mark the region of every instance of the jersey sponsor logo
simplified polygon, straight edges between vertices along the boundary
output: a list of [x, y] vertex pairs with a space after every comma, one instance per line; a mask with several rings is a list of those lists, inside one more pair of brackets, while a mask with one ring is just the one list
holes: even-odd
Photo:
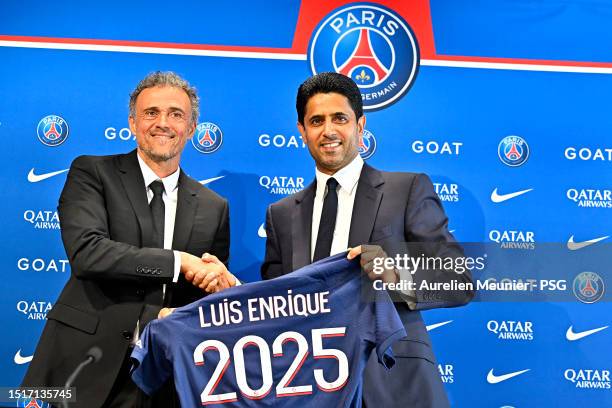
[[494, 229], [489, 232], [489, 238], [491, 241], [499, 244], [501, 249], [520, 249], [531, 250], [535, 249], [535, 235], [533, 231], [511, 230], [498, 230]]
[[566, 193], [567, 198], [577, 204], [578, 207], [591, 208], [612, 208], [612, 191], [607, 189], [592, 189], [588, 188], [584, 189], [569, 188]]
[[505, 320], [501, 321], [491, 320], [487, 324], [487, 330], [496, 335], [498, 339], [513, 341], [532, 341], [534, 337], [533, 326], [533, 322], [527, 321], [519, 321]]
[[306, 148], [306, 144], [302, 140], [300, 136], [296, 136], [292, 135], [286, 136], [282, 134], [271, 135], [264, 133], [258, 137], [258, 143], [260, 147], [269, 148], [267, 147], [280, 148]]
[[29, 363], [32, 360], [33, 356], [34, 355], [26, 356], [22, 356], [21, 353], [21, 349], [20, 349], [15, 353], [14, 358], [14, 363], [18, 365], [21, 365]]
[[575, 332], [572, 324], [567, 330], [566, 335], [566, 339], [569, 341], [576, 341], [581, 339], [599, 332], [608, 328], [610, 326], [605, 326], [593, 329], [583, 331]]
[[47, 313], [52, 307], [52, 303], [47, 301], [31, 301], [21, 300], [16, 303], [16, 310], [26, 316], [27, 320], [46, 320]]
[[572, 287], [574, 294], [579, 301], [589, 304], [594, 303], [601, 299], [604, 295], [605, 289], [604, 281], [597, 273], [585, 271], [580, 273], [574, 278]]
[[529, 156], [530, 150], [526, 140], [519, 136], [511, 135], [503, 138], [498, 145], [498, 156], [501, 161], [508, 166], [513, 167], [520, 166], [526, 162]]
[[454, 142], [443, 141], [445, 142], [429, 141], [415, 140], [412, 144], [412, 148], [413, 152], [418, 154], [443, 155], [450, 155], [459, 156], [461, 153], [461, 149], [463, 145], [463, 142], [459, 142], [453, 141]]
[[304, 188], [304, 177], [278, 176], [269, 176], [265, 175], [259, 177], [259, 185], [267, 189], [270, 194], [288, 195], [296, 193]]
[[333, 11], [318, 25], [310, 42], [308, 52], [308, 60], [313, 74], [332, 71], [343, 74], [353, 79], [360, 89], [365, 110], [381, 109], [395, 102], [404, 95], [415, 81], [420, 59], [416, 38], [408, 24], [397, 14], [384, 6], [365, 4], [349, 4]]
[[67, 272], [69, 267], [69, 261], [66, 259], [51, 259], [47, 260], [40, 258], [31, 258], [23, 257], [17, 260], [17, 265], [18, 269], [22, 271], [47, 272]]
[[610, 371], [605, 369], [579, 369], [569, 368], [564, 371], [564, 379], [574, 384], [576, 388], [585, 389], [611, 389]]
[[454, 365], [450, 364], [438, 364], [438, 369], [441, 379], [444, 384], [450, 384], [454, 383]]
[[458, 184], [452, 183], [433, 183], [435, 191], [441, 201], [446, 202], [458, 202], [460, 198], [458, 188]]
[[366, 160], [371, 157], [375, 153], [377, 145], [376, 139], [373, 133], [365, 129], [364, 128], [362, 140], [360, 142], [359, 149], [359, 153], [362, 159]]
[[59, 217], [57, 211], [47, 210], [25, 210], [23, 216], [24, 221], [32, 225], [34, 229], [48, 229], [59, 230], [60, 228]]
[[495, 203], [500, 203], [509, 200], [527, 193], [533, 190], [533, 188], [518, 191], [510, 193], [503, 194], [499, 194], [498, 192], [498, 188], [495, 188], [491, 194], [491, 201]]
[[431, 331], [438, 328], [453, 322], [453, 320], [448, 320], [450, 321], [447, 321], [436, 323], [435, 324], [427, 325], [426, 328], [427, 331]]
[[37, 126], [37, 135], [40, 142], [47, 146], [55, 147], [60, 145], [66, 141], [69, 133], [69, 127], [67, 122], [61, 117], [57, 115], [48, 115], [40, 120]]
[[567, 147], [565, 150], [565, 158], [568, 160], [597, 161], [612, 161], [612, 148], [597, 148], [593, 149], [586, 147], [579, 148], [575, 147]]
[[530, 371], [530, 369], [526, 369], [509, 373], [501, 375], [495, 375], [493, 371], [495, 370], [493, 369], [492, 369], [488, 372], [487, 377], [487, 382], [490, 384], [496, 384], [510, 379]]
[[37, 174], [36, 175], [34, 167], [29, 172], [27, 176], [27, 180], [32, 183], [34, 183], [39, 182], [58, 175], [68, 171], [70, 169], [66, 169], [52, 172]]
[[220, 128], [215, 124], [211, 122], [202, 122], [197, 127], [194, 136], [191, 140], [194, 147], [201, 153], [208, 154], [216, 152], [221, 146], [223, 142], [223, 134]]
[[579, 242], [575, 242], [574, 239], [574, 235], [572, 235], [568, 240], [567, 244], [567, 248], [572, 251], [579, 250], [609, 238], [609, 236], [605, 236], [584, 241]]

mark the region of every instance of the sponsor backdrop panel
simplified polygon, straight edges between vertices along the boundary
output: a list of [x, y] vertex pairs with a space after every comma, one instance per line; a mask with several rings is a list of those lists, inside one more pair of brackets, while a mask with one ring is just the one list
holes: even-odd
[[[127, 32], [114, 8], [105, 8], [103, 18], [118, 24], [101, 26], [37, 25], [20, 8], [1, 6], [0, 43], [4, 81], [0, 101], [0, 134], [5, 144], [2, 198], [4, 212], [1, 266], [5, 277], [0, 290], [5, 335], [0, 342], [0, 385], [15, 386], [20, 382], [49, 312], [70, 271], [61, 241], [56, 205], [70, 163], [77, 155], [122, 153], [136, 147], [127, 122], [129, 92], [147, 72], [172, 69], [185, 77], [201, 91], [201, 114], [196, 135], [185, 149], [182, 166], [192, 176], [229, 199], [231, 215], [231, 270], [245, 281], [258, 280], [265, 242], [265, 207], [311, 183], [315, 167], [296, 129], [295, 94], [298, 85], [310, 74], [331, 69], [349, 75], [361, 86], [368, 120], [360, 154], [372, 165], [385, 170], [427, 172], [450, 218], [449, 229], [463, 242], [487, 242], [520, 258], [534, 252], [540, 243], [554, 242], [563, 254], [583, 257], [587, 269], [595, 248], [605, 248], [612, 234], [611, 161], [609, 96], [612, 92], [612, 66], [605, 39], [576, 28], [575, 23], [595, 28], [604, 14], [589, 12], [570, 1], [563, 19], [552, 17], [548, 4], [526, 9], [503, 2], [489, 2], [482, 8], [439, 1], [414, 0], [415, 6], [389, 1], [366, 3], [334, 2], [328, 5], [292, 1], [273, 9], [268, 5], [233, 7], [186, 2], [191, 14], [207, 14], [219, 26], [183, 25], [165, 36], [141, 24]], [[584, 269], [598, 275], [580, 275], [571, 301], [560, 303], [527, 303], [481, 302], [459, 309], [424, 312], [438, 360], [437, 364], [453, 406], [537, 407], [570, 402], [612, 407], [610, 338], [609, 271]], [[570, 21], [589, 47], [560, 46], [546, 33], [546, 26], [565, 33]], [[527, 44], [499, 40], [526, 29], [534, 40]], [[74, 11], [55, 6], [54, 14], [74, 19]], [[475, 41], [486, 25], [488, 42]], [[567, 280], [566, 289], [572, 294], [574, 280]]]

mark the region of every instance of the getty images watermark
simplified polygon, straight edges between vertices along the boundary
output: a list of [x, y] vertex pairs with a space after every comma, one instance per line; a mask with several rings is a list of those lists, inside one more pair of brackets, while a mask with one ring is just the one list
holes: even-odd
[[485, 262], [487, 255], [477, 257], [463, 256], [449, 256], [445, 257], [420, 255], [415, 257], [407, 254], [398, 254], [393, 257], [378, 257], [373, 259], [373, 272], [378, 275], [382, 275], [386, 271], [392, 268], [396, 270], [400, 278], [398, 282], [384, 282], [380, 280], [373, 281], [374, 290], [417, 291], [415, 290], [437, 291], [474, 290], [473, 283], [465, 279], [457, 279], [443, 280], [424, 277], [418, 280], [403, 278], [408, 274], [413, 275], [427, 271], [435, 271], [439, 273], [450, 273], [462, 275], [466, 272], [474, 270], [482, 270], [486, 267]]
[[[610, 281], [612, 258], [612, 244], [599, 243], [585, 250], [569, 243], [540, 243], [534, 248], [510, 248], [495, 242], [481, 243], [402, 243], [394, 248], [383, 248], [386, 254], [372, 259], [370, 272], [381, 277], [368, 283], [376, 290], [408, 294], [417, 292], [418, 298], [433, 301], [459, 297], [467, 292], [474, 295], [473, 301], [492, 302], [571, 302], [592, 303], [610, 301], [612, 297], [606, 289], [606, 283]], [[397, 279], [391, 283], [389, 270], [396, 274]]]

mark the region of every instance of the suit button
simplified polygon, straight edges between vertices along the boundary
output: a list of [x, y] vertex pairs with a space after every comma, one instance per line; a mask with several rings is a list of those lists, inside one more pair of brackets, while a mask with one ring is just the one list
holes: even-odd
[[123, 331], [122, 334], [123, 338], [127, 340], [131, 340], [132, 338], [132, 333], [128, 331]]

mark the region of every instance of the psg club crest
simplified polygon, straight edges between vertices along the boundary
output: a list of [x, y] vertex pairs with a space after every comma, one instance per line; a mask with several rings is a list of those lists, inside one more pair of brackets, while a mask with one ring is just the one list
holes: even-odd
[[40, 142], [47, 146], [51, 146], [52, 147], [61, 145], [68, 137], [69, 131], [68, 123], [61, 117], [57, 115], [48, 115], [40, 120], [37, 126], [37, 135]]
[[498, 155], [501, 161], [508, 166], [515, 167], [520, 166], [526, 162], [529, 156], [530, 150], [526, 140], [519, 136], [508, 136], [502, 139], [498, 146]]
[[221, 147], [223, 140], [223, 134], [220, 128], [215, 124], [211, 122], [202, 122], [197, 127], [194, 136], [191, 140], [193, 145], [199, 152], [207, 154], [216, 152]]
[[413, 83], [417, 75], [419, 60], [419, 51], [415, 35], [405, 21], [393, 11], [383, 6], [364, 3], [356, 3], [335, 10], [318, 25], [310, 42], [308, 53], [308, 59], [312, 73], [335, 72], [343, 74], [353, 79], [360, 89], [365, 110], [380, 109], [395, 102], [405, 94]]
[[369, 131], [364, 129], [363, 133], [363, 137], [361, 142], [359, 146], [359, 153], [361, 157], [365, 160], [371, 157], [375, 153], [377, 144], [374, 135]]
[[24, 398], [19, 398], [16, 403], [15, 407], [28, 408], [52, 408], [51, 404], [46, 402], [40, 401], [32, 398], [28, 398], [22, 397]]
[[573, 290], [574, 294], [578, 300], [584, 303], [595, 303], [603, 297], [605, 288], [603, 279], [596, 273], [592, 272], [582, 272], [575, 277], [573, 283]]

